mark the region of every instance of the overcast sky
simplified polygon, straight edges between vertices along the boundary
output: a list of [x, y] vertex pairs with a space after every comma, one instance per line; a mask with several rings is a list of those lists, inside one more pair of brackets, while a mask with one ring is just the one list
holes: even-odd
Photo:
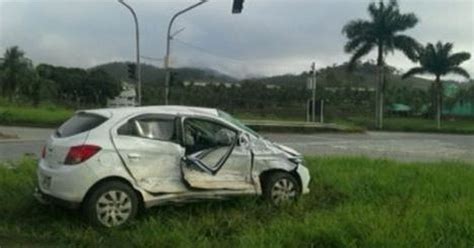
[[[342, 51], [345, 39], [341, 32], [342, 27], [350, 20], [368, 17], [366, 10], [369, 0], [245, 0], [243, 14], [231, 15], [232, 0], [210, 0], [209, 2], [179, 17], [174, 26], [175, 30], [185, 28], [172, 43], [172, 65], [178, 67], [188, 66], [212, 68], [239, 78], [260, 75], [271, 75], [300, 72], [309, 68], [311, 62], [315, 60], [318, 67], [343, 63], [350, 57]], [[0, 49], [2, 54], [7, 47], [18, 45], [35, 64], [43, 63], [87, 68], [99, 64], [113, 61], [134, 60], [135, 46], [133, 19], [129, 11], [115, 0], [0, 0]], [[474, 55], [474, 0], [399, 0], [401, 12], [415, 12], [421, 22], [407, 33], [423, 43], [440, 41], [453, 42], [455, 51], [467, 51]], [[157, 58], [164, 57], [167, 24], [173, 13], [196, 2], [191, 0], [157, 0], [153, 1], [127, 0], [137, 13], [140, 24], [142, 55]], [[396, 52], [387, 58], [387, 63], [402, 69], [410, 68], [414, 65]], [[474, 58], [462, 65], [474, 76]], [[161, 61], [143, 60], [148, 63], [163, 66]], [[374, 59], [376, 53], [372, 53], [366, 59]]]

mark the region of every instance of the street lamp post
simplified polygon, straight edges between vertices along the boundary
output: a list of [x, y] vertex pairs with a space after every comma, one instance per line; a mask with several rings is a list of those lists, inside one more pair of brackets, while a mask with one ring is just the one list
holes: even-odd
[[207, 2], [207, 0], [201, 0], [201, 1], [186, 8], [180, 11], [173, 15], [170, 21], [168, 26], [167, 37], [166, 49], [166, 53], [164, 61], [164, 68], [166, 73], [165, 84], [165, 105], [169, 105], [170, 81], [170, 72], [169, 68], [170, 52], [170, 42], [173, 37], [171, 34], [172, 25], [177, 17], [182, 14]]
[[311, 109], [312, 107], [312, 114], [311, 112], [313, 122], [316, 122], [316, 109], [315, 111], [316, 103], [316, 86], [317, 88], [316, 67], [315, 62], [313, 62], [311, 66], [312, 78], [312, 104]]
[[136, 70], [137, 80], [136, 85], [137, 101], [139, 106], [140, 106], [142, 102], [141, 77], [141, 71], [140, 56], [140, 52], [139, 31], [139, 26], [137, 17], [135, 12], [131, 6], [124, 2], [124, 0], [118, 0], [118, 2], [125, 6], [128, 10], [129, 9], [133, 16], [135, 24], [136, 47], [136, 65], [137, 63]]

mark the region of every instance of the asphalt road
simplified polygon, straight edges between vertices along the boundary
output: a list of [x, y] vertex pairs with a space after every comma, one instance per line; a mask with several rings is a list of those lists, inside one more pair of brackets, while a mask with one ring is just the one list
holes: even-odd
[[417, 133], [387, 132], [368, 132], [361, 134], [327, 133], [308, 135], [296, 134], [263, 134], [268, 138], [274, 141], [290, 146], [306, 155], [359, 155], [378, 158], [388, 158], [403, 161], [431, 161], [454, 160], [474, 162], [474, 135], [433, 134]]
[[[474, 135], [429, 134], [413, 133], [389, 132], [368, 132], [361, 134], [327, 133], [313, 134], [262, 134], [272, 140], [290, 146], [301, 152], [305, 155], [313, 156], [328, 155], [360, 155], [378, 158], [388, 158], [403, 161], [426, 161], [457, 160], [474, 162]], [[54, 130], [50, 129], [27, 128], [17, 127], [0, 127], [0, 132], [11, 134], [16, 134], [21, 139], [13, 140], [0, 140], [0, 160], [16, 160], [25, 155], [39, 156], [44, 141], [50, 134]]]
[[0, 126], [0, 133], [5, 134], [11, 136], [16, 136], [18, 139], [0, 139], [0, 161], [11, 160], [17, 160], [21, 158], [26, 155], [29, 156], [39, 157], [41, 153], [42, 146], [44, 145], [45, 141], [54, 130], [52, 129], [40, 128], [20, 127]]
[[0, 141], [0, 161], [10, 160], [12, 161], [20, 159], [24, 156], [32, 156], [37, 158], [40, 156], [42, 147], [45, 142], [41, 140], [42, 141], [34, 140], [28, 140], [26, 141], [10, 141], [6, 142]]

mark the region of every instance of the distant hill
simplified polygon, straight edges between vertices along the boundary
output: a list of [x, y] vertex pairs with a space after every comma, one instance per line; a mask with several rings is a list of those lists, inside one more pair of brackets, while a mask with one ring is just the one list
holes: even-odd
[[[230, 76], [211, 69], [207, 69], [184, 67], [186, 68], [174, 68], [173, 71], [177, 73], [176, 76], [178, 81], [202, 81], [215, 82], [238, 83], [242, 82], [270, 84], [287, 87], [306, 87], [307, 80], [310, 74], [307, 71], [300, 74], [289, 74], [267, 77], [262, 77], [246, 79], [240, 81]], [[351, 73], [347, 69], [347, 64], [329, 66], [318, 70], [317, 83], [319, 87], [343, 87], [347, 86], [351, 87], [374, 88], [376, 87], [377, 78], [376, 67], [372, 62], [360, 63]], [[424, 90], [428, 90], [432, 84], [432, 80], [416, 77], [409, 78], [404, 80], [401, 79], [401, 74], [396, 68], [388, 67], [386, 72], [387, 80], [386, 88], [411, 88]], [[163, 69], [149, 64], [142, 64], [142, 80], [144, 84], [162, 84], [165, 80], [165, 74]], [[120, 80], [128, 81], [127, 62], [113, 62], [93, 67], [103, 69], [114, 77]], [[447, 81], [450, 83], [457, 83], [453, 81]]]
[[[239, 81], [232, 77], [211, 69], [189, 68], [174, 68], [173, 71], [177, 73], [176, 76], [178, 80], [183, 81], [201, 81], [220, 82], [235, 83]], [[147, 64], [142, 64], [142, 82], [145, 84], [162, 84], [165, 80], [165, 72], [163, 68], [159, 68], [155, 66]], [[105, 64], [99, 65], [90, 69], [102, 69], [117, 79], [124, 81], [129, 81], [127, 67], [127, 62], [113, 62]]]

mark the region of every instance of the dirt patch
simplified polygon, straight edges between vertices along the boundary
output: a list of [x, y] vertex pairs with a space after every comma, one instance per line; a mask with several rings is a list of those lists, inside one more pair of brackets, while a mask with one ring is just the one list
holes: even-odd
[[5, 134], [1, 132], [0, 133], [0, 140], [5, 139], [18, 139], [18, 136], [15, 134]]

